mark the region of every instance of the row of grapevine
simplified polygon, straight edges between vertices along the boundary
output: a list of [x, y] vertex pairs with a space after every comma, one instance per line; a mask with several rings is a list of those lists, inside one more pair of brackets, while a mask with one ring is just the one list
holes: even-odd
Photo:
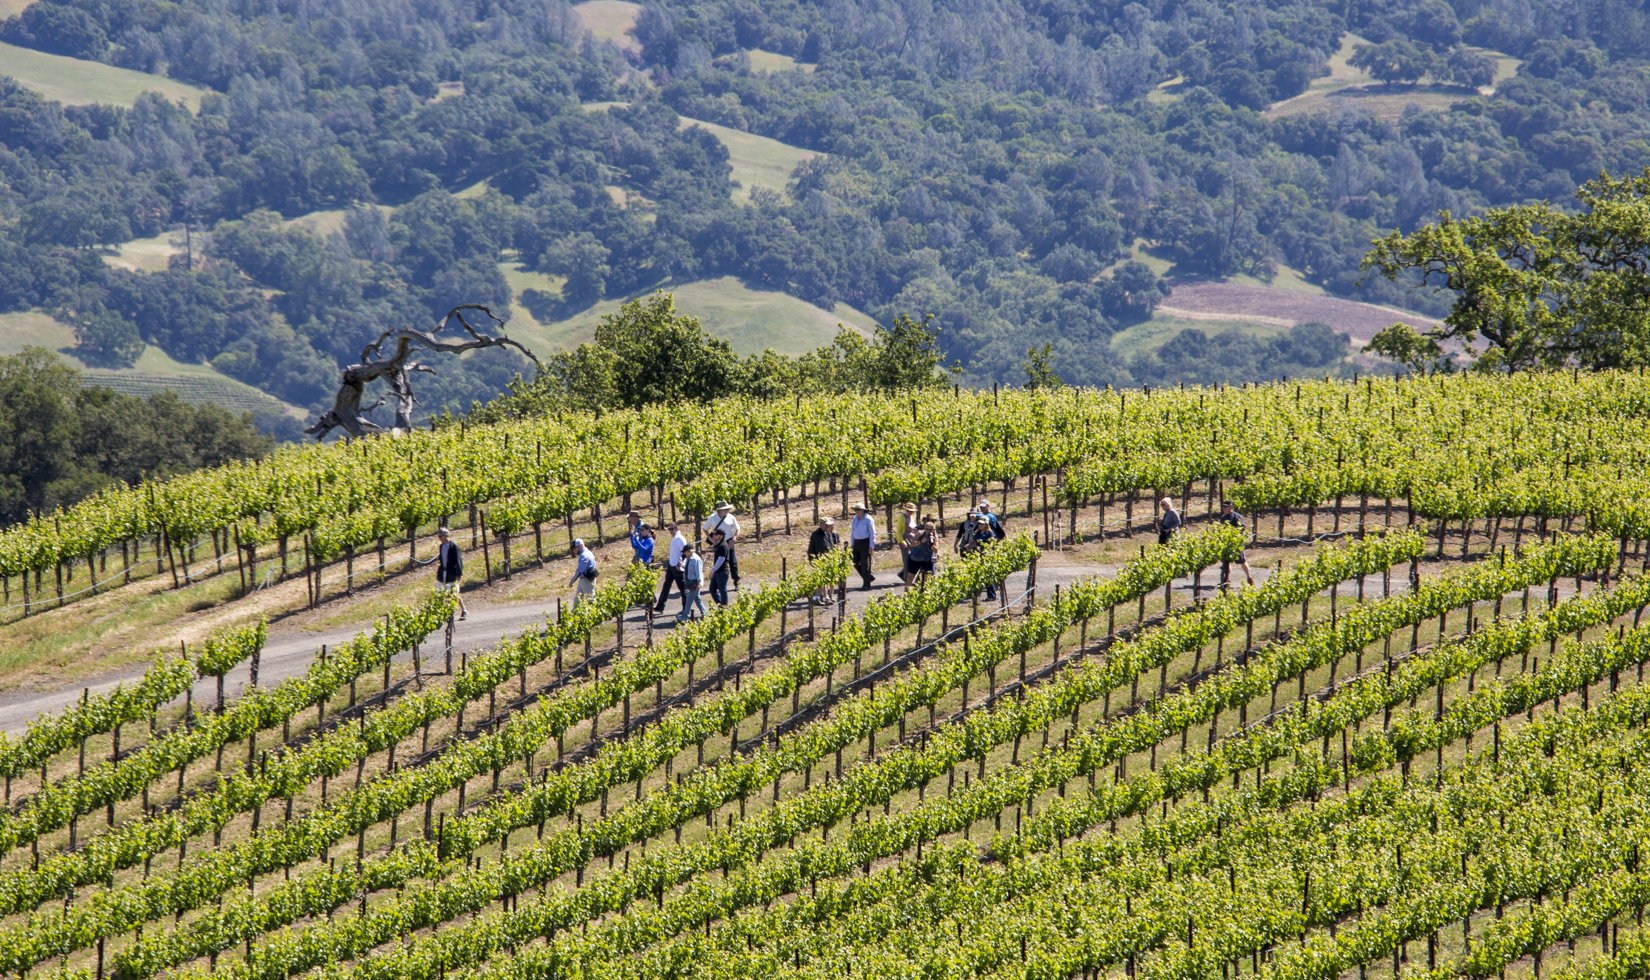
[[[1632, 473], [1650, 450], [1632, 435], [1646, 395], [1637, 377], [1575, 379], [1532, 377], [1263, 386], [1239, 391], [1013, 393], [1004, 397], [923, 395], [904, 413], [900, 403], [848, 395], [783, 403], [723, 402], [719, 424], [687, 434], [669, 414], [639, 412], [416, 434], [407, 439], [285, 451], [257, 466], [232, 466], [144, 487], [110, 491], [72, 510], [0, 535], [0, 577], [80, 560], [118, 542], [166, 533], [174, 543], [232, 530], [246, 548], [307, 534], [314, 557], [326, 559], [491, 500], [497, 530], [509, 535], [647, 489], [675, 488], [683, 506], [700, 511], [721, 495], [739, 501], [821, 479], [865, 478], [873, 501], [892, 502], [1069, 468], [1063, 492], [1075, 500], [1127, 490], [1172, 489], [1196, 480], [1258, 480], [1263, 486], [1242, 499], [1252, 506], [1321, 501], [1348, 487], [1335, 472], [1344, 464], [1366, 471], [1357, 491], [1396, 497], [1418, 489], [1425, 512], [1455, 520], [1479, 510], [1483, 486], [1503, 486], [1494, 513], [1524, 504], [1550, 514], [1600, 513], [1609, 526], [1637, 535], [1647, 489]], [[1557, 491], [1542, 488], [1562, 468], [1566, 483]], [[1587, 406], [1573, 419], [1552, 406]]]
[[89, 695], [60, 714], [45, 716], [30, 723], [24, 735], [15, 738], [0, 733], [0, 774], [10, 779], [38, 769], [53, 756], [83, 743], [90, 736], [110, 733], [123, 724], [152, 719], [161, 708], [189, 690], [196, 677], [219, 676], [240, 663], [256, 657], [267, 637], [267, 622], [261, 619], [251, 626], [230, 628], [216, 632], [204, 641], [202, 653], [191, 662], [186, 647], [178, 657], [162, 655], [131, 689], [122, 684], [107, 694]]
[[[1616, 704], [1617, 711], [1624, 711], [1626, 715], [1606, 712], [1607, 718], [1596, 716], [1589, 719], [1593, 735], [1602, 736], [1626, 722], [1630, 723], [1641, 719], [1645, 702], [1641, 694], [1637, 708]], [[995, 852], [1013, 860], [1014, 854], [1033, 855], [1038, 851], [1051, 846], [1054, 841], [1049, 837], [1042, 837], [1040, 844], [1036, 842], [1040, 836], [1033, 833], [1025, 837], [1018, 837], [1012, 841], [999, 838], [994, 847]], [[1102, 790], [1093, 792], [1112, 796], [1118, 805], [1139, 808], [1143, 797], [1145, 807], [1151, 806], [1153, 801], [1166, 796], [1166, 792], [1142, 791], [1143, 787], [1129, 785], [1109, 791]], [[1234, 821], [1231, 807], [1227, 806], [1222, 814], [1214, 820], [1203, 820], [1201, 824], [1206, 832], [1216, 826], [1224, 826], [1226, 831], [1222, 838], [1229, 841], [1234, 835], [1242, 830], [1242, 822]], [[1611, 665], [1619, 665], [1623, 658], [1606, 654], [1601, 658], [1596, 650], [1579, 652], [1578, 658], [1592, 664], [1592, 674], [1596, 677], [1607, 671]], [[1074, 827], [1068, 812], [1055, 817], [1055, 810], [1045, 811], [1044, 822], [1050, 826], [1060, 826], [1059, 839], [1064, 840], [1074, 832], [1081, 833], [1081, 823]], [[1314, 788], [1307, 788], [1314, 795], [1325, 786], [1333, 784], [1342, 774], [1331, 764], [1320, 767]], [[1629, 597], [1616, 597], [1608, 604], [1611, 609], [1622, 609], [1631, 607], [1635, 599], [1642, 601], [1645, 589], [1642, 585], [1636, 590], [1639, 594]], [[1549, 735], [1541, 738], [1525, 737], [1522, 742], [1529, 748], [1535, 748], [1545, 754], [1550, 753], [1552, 742]], [[817, 948], [833, 948], [829, 936], [813, 936], [798, 934], [797, 943], [806, 943]], [[1574, 677], [1567, 677], [1568, 668], [1559, 667], [1548, 671], [1547, 675], [1557, 688], [1562, 689], [1565, 683], [1574, 681]], [[1293, 736], [1282, 739], [1283, 744], [1299, 744], [1310, 741], [1315, 732], [1296, 732]], [[1648, 649], [1644, 637], [1637, 637], [1634, 644], [1635, 649], [1632, 657], [1625, 658], [1643, 660]], [[1551, 627], [1558, 628], [1578, 623], [1573, 613], [1561, 617], [1555, 617]], [[1178, 817], [1175, 825], [1182, 832], [1189, 826], [1199, 826], [1200, 821], [1194, 817]], [[1511, 648], [1500, 642], [1483, 643], [1481, 639], [1476, 645], [1483, 648], [1504, 653]], [[1516, 711], [1521, 704], [1528, 703], [1529, 695], [1527, 691], [1523, 696], [1503, 706], [1505, 710]], [[1389, 702], [1401, 701], [1407, 694], [1404, 690], [1386, 692]], [[1145, 783], [1157, 782], [1160, 778], [1157, 773], [1140, 775], [1135, 781]], [[1332, 718], [1331, 725], [1336, 721], [1347, 721], [1345, 715], [1339, 712], [1331, 712], [1319, 718]], [[1239, 758], [1246, 764], [1259, 764], [1260, 760], [1246, 753], [1240, 753]], [[976, 950], [967, 960], [971, 967], [979, 967], [982, 961]], [[1088, 936], [1080, 948], [1092, 952], [1095, 946], [1092, 936]], [[940, 944], [917, 942], [910, 948], [933, 948]], [[1349, 691], [1337, 693], [1330, 701], [1338, 700], [1344, 697], [1357, 697]], [[896, 896], [893, 901], [907, 903], [912, 901], [911, 896]], [[1091, 813], [1089, 823], [1099, 822], [1103, 817], [1098, 813]], [[1447, 737], [1458, 737], [1462, 733], [1457, 726], [1447, 726], [1456, 728]], [[1190, 765], [1200, 769], [1205, 767], [1205, 760], [1200, 760]], [[1061, 968], [1074, 969], [1078, 967], [1070, 962], [1061, 963]], [[833, 910], [840, 914], [848, 910], [839, 903]], [[1118, 806], [1110, 807], [1110, 814], [1114, 819], [1118, 814]], [[1379, 763], [1379, 768], [1384, 768], [1390, 760], [1390, 753], [1386, 753], [1388, 759]], [[1278, 805], [1278, 800], [1274, 798], [1267, 801], [1267, 807]], [[1593, 757], [1598, 757], [1597, 747], [1598, 742], [1587, 743], [1594, 746]], [[889, 968], [887, 963], [874, 964], [879, 970]], [[1120, 954], [1112, 958], [1110, 962], [1118, 962], [1123, 958]], [[1500, 759], [1500, 740], [1497, 739], [1497, 759]], [[1051, 807], [1058, 807], [1062, 801], [1051, 801]], [[1209, 922], [1208, 927], [1218, 928], [1218, 922]], [[1113, 844], [1115, 850], [1115, 840], [1108, 838], [1101, 839]], [[1367, 808], [1360, 804], [1358, 812], [1365, 812]], [[1424, 683], [1431, 678], [1416, 678]], [[1295, 799], [1302, 790], [1297, 786]], [[1131, 880], [1130, 885], [1138, 885], [1138, 881]], [[1436, 662], [1449, 662], [1447, 657]], [[1202, 968], [1207, 969], [1208, 963], [1203, 963]], [[1090, 810], [1100, 809], [1089, 805]], [[1318, 807], [1311, 812], [1317, 815]], [[1543, 690], [1540, 697], [1549, 692]], [[1208, 781], [1201, 781], [1205, 787]], [[1300, 773], [1295, 774], [1297, 781]]]
[[[668, 864], [645, 858], [641, 869], [597, 878], [574, 896], [534, 904], [500, 922], [495, 915], [444, 933], [404, 955], [376, 956], [357, 968], [385, 975], [416, 970], [421, 975], [438, 963], [450, 969], [461, 951], [466, 958], [486, 955], [496, 944], [518, 941], [552, 927], [548, 923], [568, 915], [592, 915], [606, 909], [620, 909], [632, 897], [671, 887], [707, 869], [748, 867], [760, 852], [781, 845], [808, 826], [828, 825], [900, 787], [915, 786], [990, 745], [1013, 739], [1031, 727], [1029, 718], [1070, 714], [1066, 703], [1052, 710], [1040, 691], [1022, 704], [1012, 701], [970, 718], [1019, 719], [1005, 724], [976, 727], [978, 738], [961, 737], [969, 726], [956, 726], [935, 736], [916, 756], [902, 753], [846, 773], [842, 782], [830, 784], [716, 837], [721, 842], [670, 851]], [[370, 910], [366, 918], [332, 926], [330, 932], [351, 936], [347, 943], [337, 934], [328, 940], [289, 935], [257, 948], [255, 976], [270, 976], [305, 962], [336, 958], [358, 942], [372, 944], [374, 937], [417, 926], [403, 916], [390, 918], [393, 909]], [[479, 895], [517, 893], [533, 885], [533, 850], [510, 859], [509, 866], [523, 868], [523, 876], [499, 879]], [[1026, 634], [1027, 623], [1018, 624], [1023, 642], [1038, 643], [1060, 630], [1050, 630], [1047, 615], [1069, 616], [1071, 612], [1044, 612], [1045, 619]], [[420, 915], [440, 914], [447, 905], [411, 898], [404, 905]], [[1523, 572], [1544, 581], [1555, 566], [1549, 560]], [[1322, 580], [1294, 583], [1308, 595], [1326, 584]], [[1528, 580], [1498, 569], [1497, 584]], [[459, 890], [465, 896], [458, 910], [478, 899], [473, 888]], [[902, 692], [888, 687], [869, 698], [891, 698]], [[1382, 567], [1372, 553], [1360, 571]], [[753, 893], [737, 882], [728, 887], [739, 894]], [[390, 920], [382, 928], [369, 928], [382, 915]], [[774, 874], [772, 862], [755, 873]], [[877, 854], [890, 840], [876, 840]], [[1120, 719], [1113, 727], [1126, 727], [1131, 719]], [[1370, 553], [1376, 542], [1365, 543]]]

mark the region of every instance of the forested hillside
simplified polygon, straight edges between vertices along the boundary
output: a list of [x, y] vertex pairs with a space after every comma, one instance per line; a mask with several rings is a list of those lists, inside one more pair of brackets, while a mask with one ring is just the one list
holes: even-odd
[[[504, 257], [566, 283], [547, 304], [563, 314], [659, 286], [732, 275], [830, 308], [843, 301], [889, 324], [897, 313], [936, 314], [944, 348], [970, 382], [1020, 381], [1027, 348], [1052, 343], [1051, 367], [1069, 382], [1138, 382], [1110, 338], [1148, 315], [1166, 287], [1132, 250], [1144, 247], [1181, 277], [1270, 276], [1282, 265], [1332, 293], [1441, 313], [1440, 300], [1380, 280], [1357, 285], [1370, 239], [1434, 216], [1541, 198], [1567, 205], [1578, 181], [1650, 165], [1649, 28], [1639, 8], [1613, 2], [1382, 0], [1373, 3], [1037, 2], [1030, 0], [652, 3], [641, 10], [630, 55], [585, 33], [571, 8], [552, 0], [222, 2], [218, 0], [38, 0], [0, 26], [1, 41], [182, 79], [211, 89], [196, 113], [147, 95], [130, 108], [57, 105], [10, 81], [0, 84], [0, 309], [44, 308], [78, 328], [83, 360], [122, 363], [146, 341], [308, 407], [329, 398], [337, 369], [387, 326], [427, 322], [460, 300], [509, 307]], [[1399, 88], [1424, 75], [1458, 97], [1447, 110], [1409, 109], [1396, 121], [1356, 112], [1266, 115], [1322, 75], [1350, 31], [1370, 42], [1359, 63]], [[707, 130], [679, 125], [679, 114], [771, 137], [814, 152], [783, 195], [761, 188], [735, 196], [725, 146]], [[212, 233], [161, 273], [108, 268], [95, 249], [183, 225]], [[494, 394], [526, 361], [489, 354], [423, 382], [428, 408]], [[340, 231], [323, 237], [282, 219], [347, 208]], [[1521, 59], [1517, 74], [1487, 94], [1495, 54]], [[1322, 371], [1304, 361], [1268, 365], [1272, 375]], [[814, 70], [771, 70], [778, 53]]]

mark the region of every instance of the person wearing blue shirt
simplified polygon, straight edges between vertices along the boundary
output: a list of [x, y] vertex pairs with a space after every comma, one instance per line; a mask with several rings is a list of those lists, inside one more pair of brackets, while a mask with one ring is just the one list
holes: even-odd
[[864, 503], [857, 503], [853, 505], [854, 516], [850, 525], [850, 543], [853, 567], [862, 579], [861, 590], [869, 589], [875, 577], [872, 571], [872, 565], [876, 536], [876, 525]]
[[683, 548], [682, 554], [681, 585], [684, 597], [684, 607], [681, 613], [676, 617], [679, 622], [690, 620], [694, 609], [698, 608], [699, 618], [703, 619], [706, 613], [705, 607], [700, 597], [700, 592], [703, 582], [703, 560], [695, 552], [694, 546], [690, 543]]
[[568, 584], [576, 586], [576, 593], [574, 599], [575, 610], [584, 598], [594, 595], [594, 582], [598, 573], [592, 553], [580, 538], [573, 542], [573, 551], [576, 557], [576, 568]]
[[978, 506], [979, 512], [985, 518], [994, 539], [999, 541], [1005, 538], [1006, 534], [998, 518], [991, 510], [991, 503], [987, 500], [981, 500]]
[[631, 511], [627, 518], [630, 528], [629, 536], [633, 552], [633, 560], [645, 567], [651, 567], [655, 543], [655, 534], [651, 527], [644, 522], [639, 512]]

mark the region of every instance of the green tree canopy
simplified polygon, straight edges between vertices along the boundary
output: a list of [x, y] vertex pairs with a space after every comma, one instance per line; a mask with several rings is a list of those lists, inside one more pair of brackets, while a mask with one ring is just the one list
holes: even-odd
[[1433, 61], [1430, 51], [1424, 50], [1404, 39], [1394, 39], [1378, 44], [1358, 44], [1348, 62], [1352, 67], [1361, 69], [1389, 86], [1396, 82], [1414, 82], [1433, 71]]
[[1374, 349], [1415, 366], [1444, 358], [1446, 346], [1460, 346], [1475, 353], [1478, 369], [1520, 369], [1574, 365], [1596, 370], [1650, 364], [1650, 167], [1639, 176], [1615, 178], [1602, 174], [1576, 192], [1580, 208], [1570, 213], [1545, 203], [1491, 209], [1479, 216], [1458, 220], [1445, 210], [1438, 221], [1407, 235], [1396, 233], [1375, 241], [1362, 266], [1393, 281], [1415, 269], [1426, 284], [1455, 293], [1453, 307], [1440, 325], [1422, 332], [1399, 324], [1375, 337]]
[[469, 413], [477, 421], [494, 421], [569, 408], [628, 408], [664, 402], [703, 401], [731, 395], [766, 397], [851, 389], [893, 391], [947, 384], [939, 343], [939, 330], [931, 317], [921, 321], [899, 314], [889, 328], [877, 328], [872, 338], [842, 326], [831, 344], [794, 358], [769, 350], [740, 359], [728, 342], [705, 332], [697, 318], [677, 311], [672, 294], [660, 292], [626, 303], [615, 313], [603, 316], [592, 341], [550, 357], [532, 382], [517, 378], [507, 395]]
[[27, 346], [18, 356], [0, 356], [0, 524], [22, 520], [31, 511], [69, 505], [114, 482], [137, 483], [146, 475], [164, 477], [237, 459], [263, 457], [273, 449], [273, 439], [257, 431], [249, 412], [238, 417], [218, 405], [188, 405], [169, 390], [143, 398], [118, 393], [106, 387], [82, 385], [80, 373], [46, 349]]

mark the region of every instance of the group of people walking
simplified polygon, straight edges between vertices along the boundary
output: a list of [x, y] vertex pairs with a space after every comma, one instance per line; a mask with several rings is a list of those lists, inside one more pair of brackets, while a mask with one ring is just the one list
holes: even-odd
[[[730, 587], [737, 591], [740, 580], [737, 540], [740, 528], [730, 503], [718, 500], [713, 513], [700, 528], [700, 543], [691, 542], [676, 521], [664, 525], [670, 536], [662, 562], [664, 580], [653, 610], [663, 613], [674, 587], [683, 603], [676, 619], [685, 621], [707, 612], [701, 595], [708, 589], [712, 601], [726, 606]], [[918, 517], [918, 506], [909, 503], [903, 506], [903, 534], [897, 542], [901, 555], [900, 581], [908, 587], [918, 586], [934, 573], [940, 543], [937, 522], [931, 514]], [[847, 531], [853, 567], [861, 579], [861, 589], [869, 589], [877, 579], [871, 568], [878, 535], [877, 523], [867, 504], [855, 503]], [[972, 555], [1006, 534], [987, 502], [981, 504], [959, 527], [952, 548], [960, 555]], [[655, 560], [656, 533], [633, 511], [629, 516], [633, 560], [650, 567]], [[807, 556], [811, 562], [843, 546], [834, 517], [821, 517], [809, 538]], [[814, 604], [827, 605], [833, 601], [830, 586], [823, 586], [809, 598]], [[988, 587], [988, 598], [996, 599], [994, 587]]]
[[[664, 612], [674, 586], [682, 601], [678, 621], [705, 617], [704, 590], [718, 605], [728, 605], [730, 587], [737, 591], [740, 582], [737, 543], [740, 527], [730, 502], [717, 501], [712, 515], [704, 520], [693, 541], [676, 520], [663, 525], [669, 536], [663, 557], [656, 553], [658, 534], [635, 510], [626, 515], [634, 561], [646, 566], [663, 565], [664, 581], [653, 611]], [[900, 582], [909, 588], [920, 586], [934, 573], [940, 544], [940, 527], [932, 514], [921, 515], [915, 502], [901, 506], [902, 532], [895, 542], [901, 554]], [[871, 568], [879, 531], [870, 508], [862, 502], [854, 504], [847, 534], [853, 567], [865, 591], [878, 579]], [[980, 502], [959, 525], [951, 547], [957, 555], [967, 557], [1006, 537], [1005, 527], [986, 500]], [[438, 531], [436, 586], [455, 595], [462, 620], [469, 613], [458, 588], [463, 572], [462, 552], [445, 526]], [[574, 606], [593, 594], [599, 572], [591, 550], [578, 538], [571, 545], [576, 564], [568, 585], [575, 589]], [[807, 554], [810, 562], [842, 547], [834, 517], [821, 516], [809, 539]], [[1168, 544], [1185, 522], [1170, 497], [1160, 499], [1159, 544]], [[1244, 518], [1224, 499], [1217, 521], [1242, 529]], [[828, 606], [833, 600], [828, 584], [809, 597], [811, 602]], [[1245, 558], [1237, 559], [1250, 585], [1255, 581]], [[986, 585], [986, 599], [997, 599], [994, 585]], [[1222, 581], [1228, 576], [1223, 562]]]
[[[724, 606], [728, 603], [729, 582], [736, 591], [740, 581], [736, 544], [740, 526], [730, 503], [718, 501], [711, 516], [700, 527], [700, 543], [690, 541], [677, 521], [666, 522], [664, 530], [670, 534], [663, 566], [664, 580], [654, 611], [664, 613], [673, 585], [681, 596], [682, 608], [676, 619], [686, 621], [696, 611], [701, 619], [707, 611], [701, 593], [708, 589], [712, 601]], [[642, 518], [638, 511], [628, 514], [630, 543], [633, 550], [633, 560], [650, 568], [654, 563], [657, 534]], [[707, 558], [710, 563], [708, 575], [705, 567]]]
[[[903, 525], [901, 537], [896, 542], [901, 554], [900, 581], [908, 587], [919, 585], [935, 572], [940, 536], [936, 519], [930, 514], [919, 517], [917, 504], [905, 503], [901, 510]], [[849, 529], [849, 545], [853, 566], [861, 581], [861, 590], [869, 589], [876, 579], [872, 566], [878, 531], [875, 519], [866, 503], [855, 503]], [[990, 543], [1006, 536], [1006, 532], [988, 502], [981, 502], [959, 525], [952, 547], [957, 554], [966, 556], [977, 552]], [[824, 516], [811, 536], [808, 554], [813, 559], [839, 546], [841, 541], [834, 528], [835, 520]]]

